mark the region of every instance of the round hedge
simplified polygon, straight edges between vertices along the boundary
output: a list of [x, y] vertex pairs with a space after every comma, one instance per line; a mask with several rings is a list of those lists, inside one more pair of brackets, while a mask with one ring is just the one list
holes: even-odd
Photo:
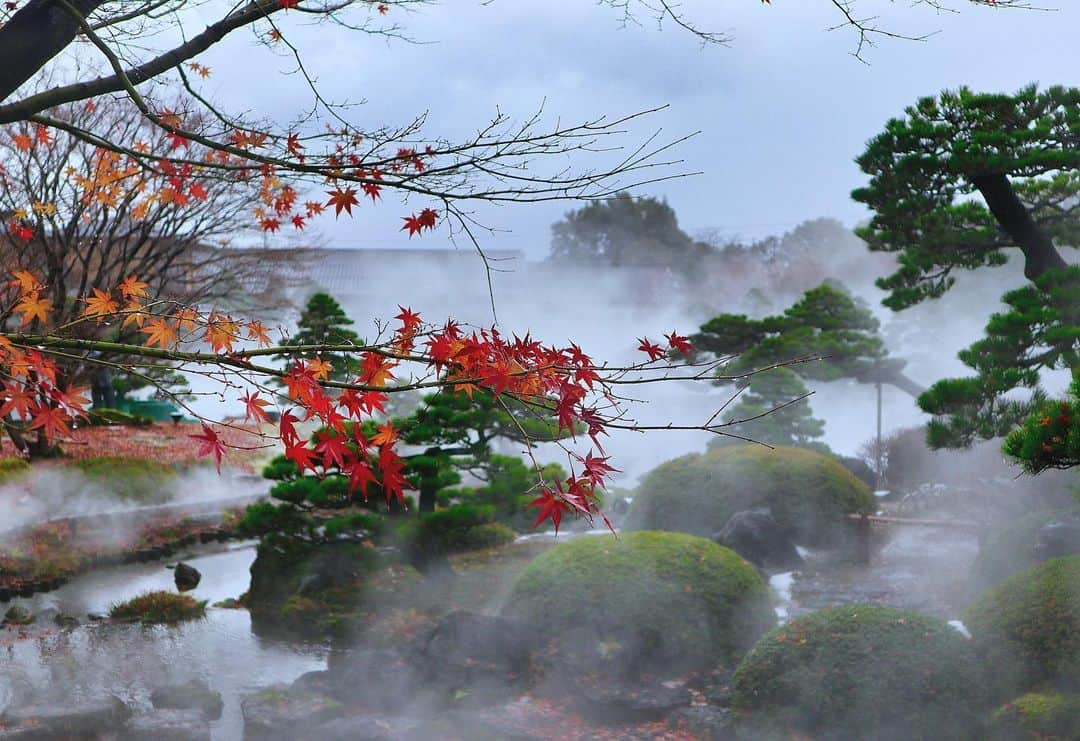
[[767, 587], [757, 571], [734, 551], [702, 538], [677, 533], [635, 532], [618, 536], [606, 535], [584, 537], [561, 544], [538, 556], [517, 578], [504, 612], [529, 620], [551, 635], [586, 627], [601, 636], [648, 636], [650, 648], [642, 663], [658, 668], [697, 666], [737, 660], [756, 639], [775, 622]]
[[1070, 510], [1051, 510], [1030, 513], [991, 530], [981, 545], [978, 555], [972, 566], [972, 579], [976, 590], [980, 592], [995, 585], [1017, 572], [1035, 566], [1043, 560], [1033, 550], [1039, 529], [1051, 522], [1063, 519], [1070, 514]]
[[872, 492], [866, 485], [834, 458], [809, 450], [786, 447], [769, 449], [759, 445], [738, 445], [717, 448], [702, 454], [691, 454], [663, 463], [645, 476], [634, 497], [627, 521], [627, 528], [678, 531], [708, 537], [721, 529], [732, 515], [739, 511], [759, 507], [770, 507], [778, 523], [790, 530], [796, 542], [803, 545], [828, 547], [842, 541], [849, 530], [843, 516], [851, 512], [870, 513], [874, 507]]
[[994, 741], [1015, 741], [1019, 739], [1055, 739], [1059, 741], [1080, 741], [1080, 696], [1056, 693], [1028, 693], [999, 708], [993, 713], [989, 726], [989, 736]]
[[978, 598], [964, 614], [964, 623], [972, 634], [976, 649], [986, 664], [995, 690], [1002, 699], [1049, 684], [1067, 688], [1080, 688], [1080, 555], [1050, 560], [1014, 575]]
[[982, 715], [977, 663], [969, 641], [944, 621], [915, 613], [869, 605], [856, 605], [823, 610], [800, 617], [773, 630], [758, 642], [740, 664], [733, 679], [733, 706], [739, 714], [741, 727], [753, 737], [836, 739], [964, 739], [976, 737]]

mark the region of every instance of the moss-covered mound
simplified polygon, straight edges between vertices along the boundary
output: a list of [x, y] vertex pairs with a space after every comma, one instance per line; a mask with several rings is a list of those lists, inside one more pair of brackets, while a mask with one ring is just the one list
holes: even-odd
[[98, 456], [73, 461], [69, 464], [89, 480], [118, 498], [142, 504], [155, 504], [167, 502], [173, 497], [178, 473], [177, 468], [173, 465], [145, 458], [116, 456]]
[[19, 478], [29, 472], [30, 468], [30, 464], [25, 460], [21, 458], [11, 457], [0, 457], [0, 485]]
[[609, 637], [612, 643], [640, 638], [639, 659], [643, 666], [669, 668], [736, 660], [776, 619], [770, 607], [767, 587], [755, 569], [734, 552], [705, 539], [676, 533], [636, 532], [619, 536], [604, 535], [581, 538], [561, 544], [537, 557], [517, 578], [504, 612], [531, 620], [550, 636], [583, 628], [594, 631], [601, 641]]
[[163, 591], [151, 591], [124, 602], [113, 605], [110, 610], [110, 617], [115, 620], [129, 622], [140, 622], [147, 624], [172, 623], [205, 617], [206, 601], [199, 601], [190, 596]]
[[829, 609], [806, 615], [779, 627], [761, 639], [740, 664], [733, 679], [733, 705], [749, 738], [873, 739], [880, 741], [940, 740], [977, 738], [982, 709], [976, 661], [968, 640], [943, 621], [914, 613], [876, 606], [862, 605]]
[[978, 556], [972, 566], [972, 580], [976, 590], [981, 592], [995, 585], [1015, 573], [1036, 565], [1043, 560], [1034, 550], [1039, 530], [1047, 524], [1064, 518], [1069, 515], [1070, 510], [1051, 510], [1030, 513], [991, 530], [981, 545]]
[[1057, 741], [1080, 741], [1080, 696], [1056, 693], [1028, 693], [999, 708], [993, 713], [989, 726], [989, 737], [994, 741], [1026, 741], [1032, 739], [1053, 739]]
[[978, 598], [964, 614], [964, 622], [973, 636], [976, 649], [988, 668], [987, 673], [1000, 700], [1049, 684], [1065, 688], [1080, 688], [1080, 555], [1050, 560], [1014, 575]]
[[834, 458], [808, 450], [784, 447], [769, 449], [756, 444], [716, 448], [703, 454], [690, 454], [662, 464], [646, 475], [634, 498], [627, 520], [627, 528], [679, 531], [707, 537], [720, 530], [731, 516], [739, 511], [759, 507], [770, 507], [778, 523], [790, 529], [796, 542], [804, 545], [829, 546], [838, 543], [848, 531], [844, 516], [848, 513], [873, 511], [873, 498], [870, 489]]

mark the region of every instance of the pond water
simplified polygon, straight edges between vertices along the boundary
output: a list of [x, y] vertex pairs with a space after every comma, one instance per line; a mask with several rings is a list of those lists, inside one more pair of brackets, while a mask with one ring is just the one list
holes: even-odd
[[[149, 694], [156, 687], [200, 677], [223, 695], [225, 706], [222, 718], [211, 725], [214, 739], [239, 739], [244, 734], [239, 702], [242, 696], [276, 682], [290, 682], [306, 671], [325, 668], [327, 650], [324, 645], [267, 640], [253, 635], [248, 611], [210, 607], [206, 619], [172, 626], [115, 625], [95, 622], [73, 630], [49, 630], [23, 640], [6, 640], [0, 646], [0, 711], [32, 700], [61, 703], [113, 693], [135, 707], [150, 709]], [[101, 570], [81, 577], [55, 591], [12, 602], [23, 604], [36, 614], [51, 607], [85, 620], [87, 613], [106, 614], [111, 604], [148, 590], [174, 590], [173, 573], [161, 562]], [[232, 544], [216, 552], [199, 551], [180, 558], [202, 572], [202, 581], [192, 595], [214, 602], [239, 595], [249, 587], [249, 568], [255, 556], [254, 542]], [[0, 631], [0, 640], [14, 638]]]

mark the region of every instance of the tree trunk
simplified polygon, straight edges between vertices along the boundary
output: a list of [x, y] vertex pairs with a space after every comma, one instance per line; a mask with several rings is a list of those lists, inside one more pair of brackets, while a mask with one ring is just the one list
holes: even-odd
[[1064, 269], [1067, 264], [1050, 239], [1039, 227], [1026, 207], [1020, 200], [1006, 175], [1001, 173], [976, 176], [970, 179], [986, 201], [989, 209], [1002, 228], [1015, 240], [1025, 256], [1024, 276], [1033, 281], [1047, 271], [1053, 269]]
[[[32, 0], [14, 14], [8, 23], [0, 29], [0, 101], [4, 100], [73, 41], [79, 30], [79, 23], [63, 4], [53, 0]], [[85, 16], [102, 4], [105, 0], [69, 0], [69, 4]]]
[[419, 514], [434, 512], [436, 507], [437, 481], [425, 478], [420, 481], [418, 508]]

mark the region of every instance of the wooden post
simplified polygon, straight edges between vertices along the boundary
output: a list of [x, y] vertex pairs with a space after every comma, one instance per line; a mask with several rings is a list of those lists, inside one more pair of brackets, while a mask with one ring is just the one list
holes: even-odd
[[865, 515], [864, 515], [855, 520], [856, 538], [856, 548], [855, 557], [856, 563], [864, 565], [869, 564], [871, 552], [870, 542], [871, 536], [871, 520]]

